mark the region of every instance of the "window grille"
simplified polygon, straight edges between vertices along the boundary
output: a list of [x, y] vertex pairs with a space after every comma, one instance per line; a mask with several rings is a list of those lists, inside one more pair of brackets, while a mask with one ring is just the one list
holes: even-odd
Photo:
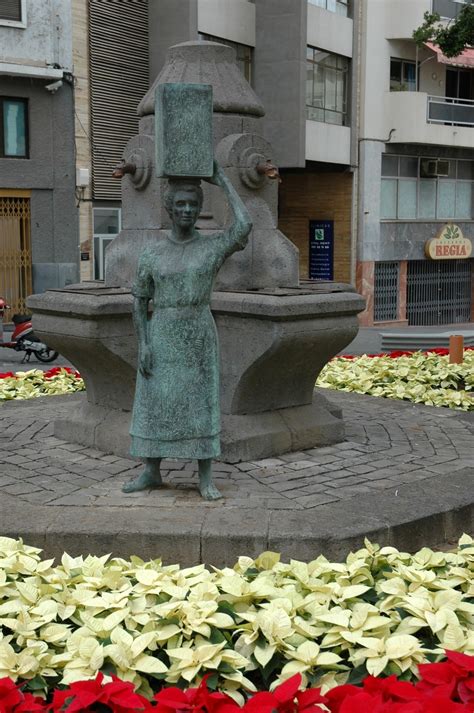
[[471, 304], [472, 268], [473, 260], [442, 260], [438, 261], [416, 260], [408, 262], [407, 283], [407, 310], [408, 324], [416, 326], [433, 326], [466, 322], [470, 321]]
[[399, 268], [399, 262], [375, 262], [374, 287], [374, 321], [381, 322], [396, 320], [398, 315]]

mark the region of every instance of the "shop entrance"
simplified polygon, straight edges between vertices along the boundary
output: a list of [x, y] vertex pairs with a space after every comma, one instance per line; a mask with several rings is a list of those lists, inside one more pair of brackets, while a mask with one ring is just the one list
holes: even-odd
[[32, 293], [32, 261], [30, 239], [30, 198], [25, 195], [20, 195], [21, 191], [8, 191], [4, 189], [0, 191], [0, 296], [5, 298], [11, 309], [6, 311], [4, 321], [9, 323], [13, 314], [26, 312], [26, 297]]
[[428, 326], [469, 322], [471, 315], [472, 279], [472, 260], [417, 260], [408, 262], [407, 279], [407, 316], [409, 325]]

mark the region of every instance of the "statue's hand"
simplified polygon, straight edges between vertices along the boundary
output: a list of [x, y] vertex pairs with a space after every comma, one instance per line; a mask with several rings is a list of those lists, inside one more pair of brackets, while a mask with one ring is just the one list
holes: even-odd
[[152, 375], [153, 365], [153, 353], [149, 345], [144, 345], [141, 350], [139, 357], [139, 371], [146, 379]]
[[214, 160], [213, 165], [213, 173], [212, 177], [203, 179], [210, 183], [221, 187], [223, 186], [223, 182], [225, 178], [225, 175], [223, 170], [217, 162], [218, 161]]

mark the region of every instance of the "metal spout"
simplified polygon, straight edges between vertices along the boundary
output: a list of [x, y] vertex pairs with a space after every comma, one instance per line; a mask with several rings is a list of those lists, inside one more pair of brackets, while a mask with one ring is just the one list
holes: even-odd
[[135, 164], [130, 162], [126, 162], [125, 160], [121, 160], [112, 173], [112, 177], [117, 178], [121, 178], [127, 173], [132, 175], [135, 174], [137, 168]]
[[260, 163], [256, 165], [256, 170], [258, 174], [267, 176], [269, 179], [276, 180], [281, 184], [282, 180], [279, 173], [279, 169], [268, 160], [267, 159], [266, 163]]

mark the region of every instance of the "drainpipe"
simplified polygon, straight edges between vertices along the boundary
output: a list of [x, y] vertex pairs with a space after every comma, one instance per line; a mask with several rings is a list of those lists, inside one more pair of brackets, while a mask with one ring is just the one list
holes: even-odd
[[354, 17], [355, 40], [354, 44], [353, 57], [357, 57], [357, 83], [355, 95], [355, 104], [354, 111], [355, 119], [353, 127], [356, 139], [355, 165], [353, 175], [353, 190], [352, 194], [353, 198], [352, 202], [353, 208], [351, 226], [352, 237], [351, 244], [350, 271], [350, 280], [352, 285], [356, 286], [356, 276], [359, 230], [358, 220], [359, 206], [359, 184], [360, 158], [359, 145], [361, 101], [362, 63], [362, 39], [363, 1], [359, 0], [357, 4], [357, 18]]

